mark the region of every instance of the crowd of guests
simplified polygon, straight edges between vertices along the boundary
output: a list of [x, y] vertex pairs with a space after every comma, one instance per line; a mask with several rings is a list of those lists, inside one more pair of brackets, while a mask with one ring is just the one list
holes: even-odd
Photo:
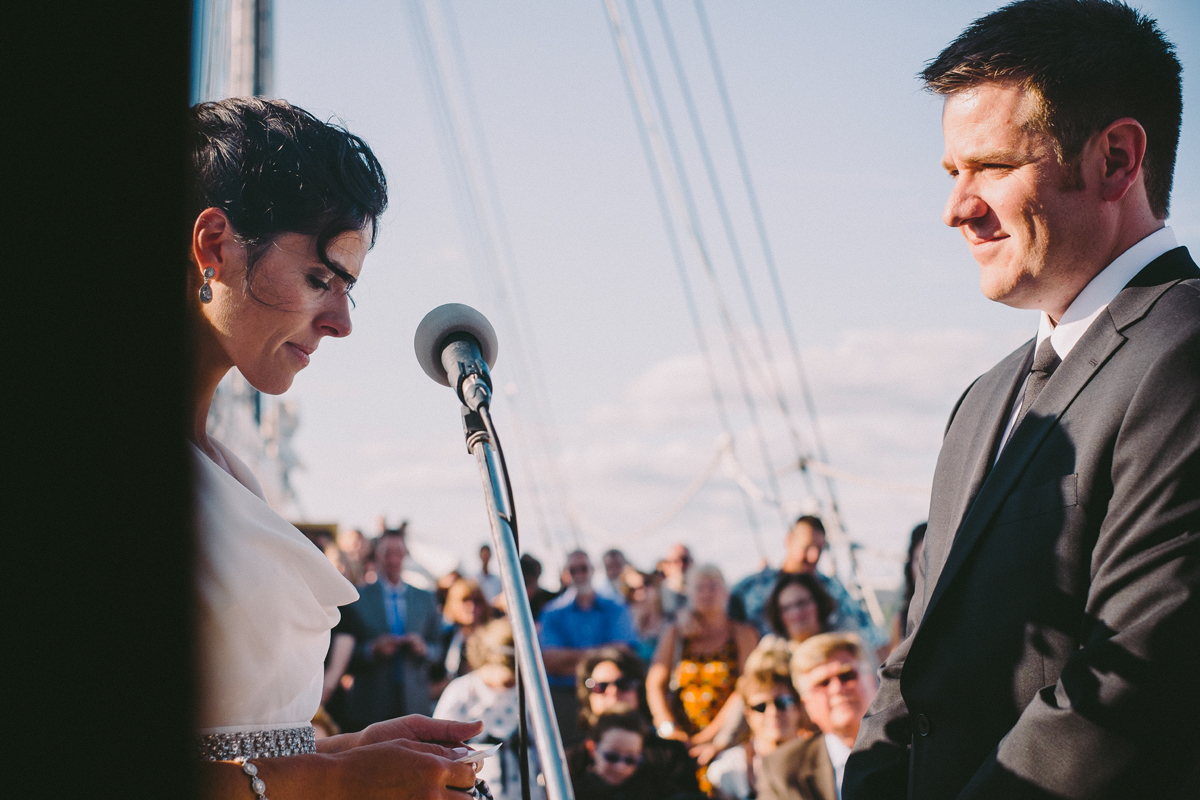
[[[713, 797], [728, 800], [838, 798], [842, 770], [875, 687], [873, 671], [905, 627], [899, 620], [891, 632], [882, 631], [838, 580], [815, 569], [827, 544], [821, 519], [805, 515], [786, 534], [783, 566], [763, 569], [729, 587], [719, 566], [694, 563], [687, 545], [674, 544], [651, 571], [640, 571], [617, 549], [602, 554], [603, 575], [597, 575], [587, 551], [568, 553], [556, 592], [542, 587], [542, 564], [528, 554], [520, 558], [525, 587], [536, 620], [555, 713], [568, 754], [568, 765], [577, 800], [656, 800]], [[330, 641], [321, 711], [314, 723], [320, 732], [354, 731], [381, 720], [414, 712], [454, 720], [484, 720], [484, 730], [474, 744], [504, 744], [480, 772], [497, 800], [521, 798], [519, 748], [512, 746], [519, 720], [513, 635], [505, 614], [505, 600], [486, 545], [480, 548], [478, 571], [445, 574], [429, 591], [404, 582], [407, 548], [403, 524], [368, 538], [355, 530], [310, 537], [359, 589], [361, 599], [346, 607]], [[538, 753], [528, 747], [529, 775], [539, 774]], [[923, 527], [914, 533], [909, 562], [914, 564]], [[535, 779], [533, 796], [545, 796]]]

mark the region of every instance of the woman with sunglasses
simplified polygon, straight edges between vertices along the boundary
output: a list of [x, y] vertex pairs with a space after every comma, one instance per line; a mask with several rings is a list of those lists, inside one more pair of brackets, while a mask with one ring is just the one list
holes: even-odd
[[738, 692], [745, 700], [744, 712], [750, 735], [743, 743], [723, 751], [708, 767], [707, 776], [717, 796], [726, 800], [748, 800], [757, 797], [757, 775], [761, 774], [761, 760], [779, 746], [798, 737], [804, 731], [802, 725], [808, 721], [790, 676], [790, 651], [785, 645], [771, 649], [757, 649], [747, 660], [746, 671], [738, 681]]
[[[650, 715], [645, 703], [644, 680], [645, 672], [641, 660], [625, 647], [609, 645], [589, 651], [581, 661], [577, 671], [577, 687], [580, 711], [579, 723], [581, 730], [590, 731], [595, 727], [601, 715], [614, 711], [635, 710], [640, 716], [643, 724], [649, 732]], [[644, 738], [642, 749], [652, 796], [664, 798], [685, 795], [702, 798], [696, 776], [697, 765], [684, 744], [673, 739], [664, 739], [651, 731]], [[586, 769], [591, 756], [582, 743], [568, 752], [568, 764], [574, 775]]]
[[357, 599], [357, 591], [303, 535], [270, 508], [255, 477], [237, 455], [208, 435], [207, 416], [220, 380], [234, 367], [258, 392], [284, 393], [325, 337], [341, 338], [351, 333], [349, 291], [359, 279], [387, 200], [386, 183], [378, 160], [363, 140], [285, 102], [250, 98], [200, 104], [189, 113], [191, 182], [187, 254], [175, 268], [186, 271], [186, 311], [192, 334], [192, 415], [189, 435], [194, 487], [199, 694], [196, 753], [203, 763], [198, 771], [206, 798], [289, 797], [430, 800], [464, 800], [475, 785], [474, 771], [454, 748], [482, 726], [410, 716], [371, 725], [363, 731], [316, 740], [311, 722], [321, 700], [323, 663], [340, 607]]

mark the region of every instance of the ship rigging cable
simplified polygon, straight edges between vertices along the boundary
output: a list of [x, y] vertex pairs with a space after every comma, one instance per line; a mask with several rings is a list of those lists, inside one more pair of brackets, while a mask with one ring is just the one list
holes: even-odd
[[[675, 179], [672, 183], [682, 206], [688, 232], [711, 285], [728, 344], [736, 378], [740, 387], [772, 492], [777, 498], [781, 494], [775, 476], [753, 393], [746, 378], [745, 364], [755, 365], [753, 354], [740, 341], [733, 318], [718, 283], [689, 181], [648, 45], [634, 1], [627, 4], [632, 27], [645, 63], [647, 76], [662, 123], [662, 132], [674, 165], [673, 174], [668, 163], [661, 163], [658, 168]], [[781, 507], [780, 514], [781, 521], [786, 527], [788, 520]], [[746, 356], [745, 362], [739, 358], [739, 348]], [[636, 66], [631, 63], [626, 67], [633, 70]]]
[[[820, 432], [815, 404], [807, 379], [766, 231], [732, 106], [724, 80], [711, 31], [701, 0], [695, 0], [697, 14], [715, 80], [758, 234], [767, 270], [770, 275], [781, 317], [787, 335], [820, 462], [829, 461]], [[708, 170], [722, 218], [731, 226], [721, 190], [711, 163], [699, 118], [671, 32], [670, 23], [660, 0], [655, 0], [668, 48], [674, 61], [682, 92], [692, 120], [693, 128]], [[812, 483], [809, 471], [802, 466], [811, 460], [802, 450], [775, 371], [770, 348], [738, 248], [730, 244], [755, 322], [758, 327], [767, 363], [776, 387], [775, 396], [793, 437], [800, 472], [811, 492]], [[828, 519], [832, 540], [846, 545], [852, 573], [858, 578], [859, 566], [843, 522], [832, 476], [826, 472], [823, 476], [828, 500]], [[874, 615], [875, 598], [870, 596], [867, 600]]]
[[[793, 362], [810, 422], [814, 444], [819, 459], [828, 464], [829, 459], [817, 415], [816, 407], [788, 309], [770, 241], [736, 120], [708, 19], [702, 0], [694, 0], [694, 5], [733, 147], [759, 240], [764, 262], [770, 277], [779, 311], [789, 344]], [[840, 528], [840, 514], [832, 476], [825, 476], [831, 508]]]
[[[622, 74], [632, 103], [639, 136], [647, 161], [648, 169], [664, 222], [667, 236], [691, 321], [701, 352], [720, 424], [733, 445], [733, 432], [723, 394], [720, 388], [714, 362], [687, 273], [686, 266], [671, 213], [666, 187], [670, 177], [670, 172], [660, 173], [655, 164], [665, 162], [662, 152], [662, 142], [653, 123], [653, 117], [634, 64], [633, 55], [620, 23], [620, 16], [614, 0], [605, 0], [610, 30], [619, 60], [623, 66]], [[756, 516], [749, 499], [744, 493], [739, 492], [756, 546], [760, 554], [765, 553]]]
[[[539, 398], [535, 352], [530, 353], [522, 313], [524, 307], [514, 269], [504, 267], [514, 262], [484, 141], [464, 61], [459, 61], [458, 92], [448, 85], [455, 77], [439, 57], [439, 48], [447, 62], [446, 50], [462, 48], [447, 47], [435, 4], [412, 0], [408, 4], [414, 47], [436, 124], [447, 176], [466, 239], [479, 255], [469, 261], [480, 296], [500, 295], [501, 307], [516, 339], [512, 354], [516, 374], [528, 377], [536, 418], [550, 419]], [[554, 545], [535, 473], [524, 446], [521, 450], [529, 479], [541, 535], [549, 550], [566, 550]], [[558, 478], [557, 487], [572, 538], [577, 546], [578, 536], [574, 527], [562, 469], [556, 463], [547, 471]], [[540, 425], [533, 425], [542, 435], [536, 438], [545, 458], [556, 462], [556, 453], [546, 440]], [[449, 24], [451, 35], [457, 39], [457, 27]], [[474, 125], [462, 122], [464, 117], [474, 121]], [[470, 140], [472, 132], [476, 134], [473, 148]]]
[[[651, 53], [637, 12], [637, 0], [627, 0], [628, 17], [640, 50], [647, 77], [662, 124], [662, 136], [670, 152], [673, 173], [659, 141], [652, 150], [657, 169], [665, 180], [709, 281], [731, 353], [734, 369], [758, 443], [772, 497], [757, 488], [729, 453], [729, 470], [748, 497], [776, 506], [785, 525], [789, 524], [752, 392], [747, 384], [745, 367], [749, 367], [768, 396], [774, 399], [790, 431], [800, 472], [811, 492], [811, 478], [806, 465], [826, 462], [815, 409], [786, 306], [744, 152], [703, 9], [696, 0], [705, 39], [743, 177], [793, 357], [820, 458], [819, 462], [806, 454], [790, 414], [763, 323], [728, 210], [665, 10], [660, 0], [654, 0], [662, 30], [734, 260], [761, 343], [768, 376], [763, 375], [756, 358], [739, 335], [718, 280], [705, 239], [700, 218]], [[823, 478], [829, 501], [827, 509], [831, 540], [845, 547], [851, 573], [851, 593], [865, 602], [876, 624], [883, 624], [883, 614], [872, 587], [862, 578], [860, 565], [841, 519], [831, 472], [814, 470]], [[636, 62], [622, 36], [615, 0], [605, 0], [610, 24], [631, 94], [638, 89]], [[634, 102], [638, 126], [648, 128], [654, 140], [653, 117], [643, 93]], [[669, 228], [670, 211], [663, 210]], [[745, 355], [745, 364], [738, 357], [739, 351]]]
[[[804, 459], [806, 454], [786, 399], [766, 330], [765, 324], [754, 293], [733, 222], [708, 144], [667, 13], [661, 0], [654, 0], [655, 8], [705, 170], [752, 320], [756, 329], [763, 353], [769, 386], [765, 388], [778, 406], [792, 441], [795, 457], [798, 461]], [[808, 473], [803, 473], [811, 495], [813, 489]]]
[[[577, 524], [577, 512], [572, 501], [572, 492], [559, 455], [563, 450], [558, 434], [559, 428], [550, 400], [550, 394], [536, 337], [524, 324], [531, 318], [519, 274], [508, 225], [485, 136], [462, 41], [452, 4], [447, 0], [442, 0], [450, 44], [460, 78], [469, 119], [477, 146], [480, 169], [495, 223], [495, 229], [502, 258], [497, 265], [502, 279], [510, 282], [512, 289], [507, 296], [513, 306], [510, 315], [519, 321], [518, 331], [520, 342], [528, 351], [525, 355], [533, 390], [532, 395], [534, 410], [532, 427], [538, 444], [550, 466], [574, 549], [580, 546]], [[517, 406], [519, 395], [513, 383], [506, 395], [510, 404]], [[531, 461], [526, 460], [525, 465], [532, 488], [537, 486]]]

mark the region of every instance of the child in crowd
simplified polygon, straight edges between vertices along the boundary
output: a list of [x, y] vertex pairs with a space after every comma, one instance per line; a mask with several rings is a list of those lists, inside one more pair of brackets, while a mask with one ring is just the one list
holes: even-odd
[[576, 800], [658, 800], [640, 775], [646, 730], [640, 715], [636, 710], [618, 708], [601, 714], [589, 732], [585, 744], [589, 757], [586, 769], [576, 771], [571, 775]]

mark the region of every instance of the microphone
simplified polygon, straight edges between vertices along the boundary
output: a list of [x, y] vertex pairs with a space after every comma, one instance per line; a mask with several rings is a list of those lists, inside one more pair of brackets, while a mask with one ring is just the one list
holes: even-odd
[[468, 305], [450, 303], [438, 307], [429, 312], [417, 327], [414, 343], [417, 359], [425, 373], [436, 382], [456, 389], [460, 399], [471, 411], [478, 412], [480, 407], [490, 403], [491, 387], [489, 367], [495, 363], [498, 347], [495, 331], [485, 316]]

